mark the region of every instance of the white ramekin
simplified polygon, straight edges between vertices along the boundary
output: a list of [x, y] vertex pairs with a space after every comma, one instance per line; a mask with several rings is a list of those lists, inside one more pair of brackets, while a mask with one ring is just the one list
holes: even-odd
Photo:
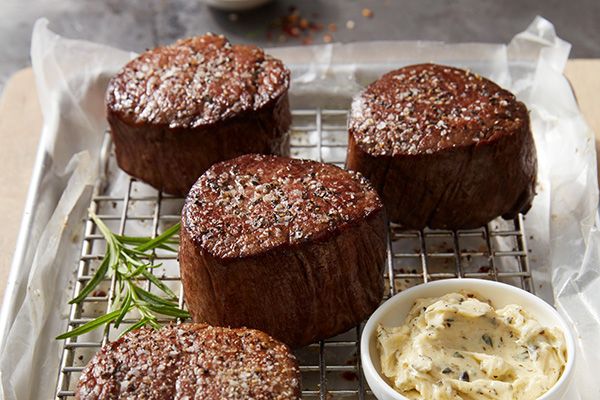
[[403, 324], [408, 313], [417, 299], [431, 297], [439, 297], [449, 293], [464, 290], [472, 291], [491, 300], [494, 308], [501, 308], [509, 304], [518, 304], [544, 326], [549, 327], [558, 327], [564, 334], [567, 351], [567, 363], [564, 371], [558, 382], [538, 400], [559, 400], [564, 398], [573, 377], [575, 358], [575, 349], [574, 338], [569, 326], [554, 308], [543, 300], [526, 291], [507, 284], [481, 279], [445, 279], [416, 286], [401, 292], [388, 300], [377, 309], [368, 320], [363, 330], [361, 338], [361, 358], [363, 371], [367, 381], [375, 396], [381, 400], [409, 400], [392, 388], [382, 376], [380, 371], [379, 352], [377, 348], [376, 330], [379, 324], [386, 326], [398, 326]]

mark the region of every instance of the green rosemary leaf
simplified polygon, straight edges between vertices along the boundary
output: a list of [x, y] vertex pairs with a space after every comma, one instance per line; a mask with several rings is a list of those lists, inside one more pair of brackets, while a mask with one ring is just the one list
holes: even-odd
[[145, 318], [143, 318], [136, 323], [130, 326], [119, 335], [119, 337], [121, 337], [127, 333], [128, 333], [134, 330], [142, 327], [148, 324], [148, 320]]
[[176, 249], [172, 247], [165, 244], [163, 244], [155, 248], [169, 251], [174, 252], [176, 253], [177, 251]]
[[[119, 235], [115, 233], [113, 234], [118, 241], [122, 243], [129, 244], [143, 244], [147, 242], [148, 242], [148, 237], [144, 236], [131, 236]], [[179, 243], [179, 241], [171, 237], [162, 243], [175, 244]]]
[[155, 318], [150, 318], [152, 319], [148, 319], [147, 323], [155, 329], [160, 329], [161, 327], [159, 323], [157, 322]]
[[180, 227], [180, 223], [177, 223], [171, 227], [155, 238], [150, 240], [143, 244], [139, 245], [136, 249], [141, 251], [145, 251], [153, 249], [163, 244], [179, 231]]
[[189, 318], [189, 314], [186, 310], [182, 310], [175, 306], [167, 306], [148, 303], [147, 307], [153, 311], [164, 315], [169, 316], [180, 318]]
[[[168, 286], [150, 272], [162, 264], [154, 265], [150, 262], [155, 258], [154, 250], [159, 249], [167, 251], [176, 252], [175, 248], [171, 246], [179, 243], [175, 238], [179, 232], [180, 224], [176, 224], [155, 238], [133, 237], [113, 233], [107, 226], [94, 212], [90, 211], [89, 215], [106, 241], [105, 255], [94, 275], [81, 291], [77, 297], [70, 301], [71, 304], [77, 304], [84, 300], [107, 276], [113, 275], [115, 283], [112, 301], [114, 311], [90, 321], [57, 337], [57, 339], [63, 339], [80, 335], [91, 331], [107, 324], [114, 323], [115, 327], [119, 326], [130, 311], [137, 310], [140, 315], [140, 319], [125, 330], [127, 332], [145, 325], [149, 325], [157, 329], [161, 328], [156, 315], [172, 316], [178, 318], [188, 318], [190, 313], [179, 308], [177, 302], [177, 296]], [[163, 294], [157, 295], [141, 288], [138, 283], [139, 278], [144, 278], [161, 290]]]
[[89, 213], [90, 217], [94, 222], [98, 228], [105, 239], [107, 244], [106, 254], [109, 259], [109, 263], [112, 265], [117, 265], [119, 258], [119, 247], [118, 242], [110, 230], [98, 216], [94, 212], [90, 211]]
[[139, 297], [142, 300], [149, 304], [153, 304], [161, 306], [172, 306], [177, 307], [173, 302], [156, 295], [138, 286], [135, 286], [135, 292]]
[[117, 279], [123, 279], [123, 277], [128, 275], [131, 272], [132, 268], [123, 260], [119, 258], [118, 262], [115, 264], [113, 264], [114, 271], [117, 275]]
[[116, 310], [109, 313], [99, 317], [84, 324], [72, 330], [62, 334], [56, 337], [55, 339], [60, 340], [69, 338], [81, 335], [89, 332], [103, 325], [107, 324], [111, 322], [119, 316], [120, 310]]
[[140, 264], [137, 268], [127, 274], [126, 274], [125, 278], [128, 279], [134, 279], [141, 274], [143, 273], [141, 272], [147, 269], [151, 269], [155, 267], [154, 266], [150, 264]]
[[152, 283], [165, 293], [170, 298], [174, 300], [178, 298], [177, 297], [173, 291], [163, 282], [161, 281], [147, 269], [143, 269], [145, 270], [141, 270], [142, 275], [152, 282]]
[[148, 241], [148, 237], [129, 236], [116, 234], [113, 233], [114, 237], [120, 242], [126, 244], [142, 244], [147, 242]]
[[105, 277], [109, 267], [109, 258], [104, 258], [100, 264], [94, 275], [80, 292], [79, 295], [70, 301], [69, 304], [78, 304], [93, 291], [104, 278]]
[[[116, 281], [116, 287], [114, 292], [113, 301], [113, 305], [116, 305], [121, 304], [123, 293], [124, 286], [125, 284], [122, 280], [118, 279]], [[126, 295], [129, 292], [125, 292]]]
[[120, 309], [121, 311], [117, 318], [115, 319], [114, 324], [117, 329], [128, 312], [131, 310], [132, 306], [132, 297], [130, 292], [127, 292], [122, 304], [120, 305]]
[[126, 253], [128, 252], [124, 251], [122, 253], [125, 260], [127, 262], [137, 267], [146, 265], [146, 263], [143, 263], [141, 260], [134, 258], [128, 254]]

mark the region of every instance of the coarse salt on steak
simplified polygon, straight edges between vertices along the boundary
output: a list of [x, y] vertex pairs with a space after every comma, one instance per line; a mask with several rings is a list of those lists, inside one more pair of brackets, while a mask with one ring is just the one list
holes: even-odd
[[282, 62], [266, 54], [258, 47], [247, 45], [233, 45], [223, 36], [209, 34], [176, 41], [174, 44], [147, 51], [131, 61], [110, 81], [106, 94], [107, 116], [119, 166], [131, 175], [169, 193], [184, 195], [201, 174], [214, 163], [248, 153], [286, 154], [288, 150], [287, 132], [291, 122], [288, 99], [289, 73]]
[[262, 332], [250, 329], [233, 329], [186, 323], [178, 325], [170, 325], [158, 330], [146, 327], [130, 332], [119, 339], [104, 346], [85, 367], [80, 378], [75, 397], [82, 400], [119, 399], [146, 399], [151, 400], [196, 399], [216, 400], [225, 399], [295, 400], [301, 397], [300, 374], [296, 359], [286, 346]]
[[447, 66], [431, 64], [419, 64], [405, 67], [388, 73], [370, 85], [353, 100], [349, 125], [349, 140], [347, 167], [360, 172], [369, 179], [381, 196], [390, 220], [407, 228], [420, 229], [425, 227], [455, 229], [480, 227], [498, 216], [514, 218], [517, 214], [528, 210], [534, 197], [537, 167], [536, 153], [527, 110], [524, 104], [516, 100], [515, 96], [491, 81], [473, 73]]
[[246, 326], [263, 330], [293, 347], [304, 345], [345, 331], [359, 323], [377, 307], [382, 298], [386, 232], [384, 209], [376, 193], [364, 177], [331, 165], [312, 161], [260, 155], [247, 155], [212, 166], [198, 181], [190, 191], [183, 209], [180, 254], [180, 267], [186, 302], [194, 320], [225, 326]]

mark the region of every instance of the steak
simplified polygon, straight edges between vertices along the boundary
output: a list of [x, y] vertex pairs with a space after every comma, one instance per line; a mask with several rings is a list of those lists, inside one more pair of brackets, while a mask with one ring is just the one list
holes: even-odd
[[353, 100], [349, 125], [348, 168], [360, 172], [369, 179], [381, 196], [390, 220], [412, 229], [434, 228], [453, 229], [476, 228], [499, 216], [509, 219], [528, 211], [535, 193], [537, 167], [536, 152], [527, 109], [514, 95], [481, 76], [459, 69], [441, 65], [421, 64], [406, 67], [387, 73], [369, 86]]
[[157, 48], [146, 52], [130, 62], [110, 81], [106, 95], [107, 115], [118, 164], [127, 173], [165, 192], [184, 196], [199, 176], [214, 163], [248, 153], [287, 154], [289, 145], [288, 131], [291, 121], [288, 98], [289, 72], [281, 62], [254, 46], [244, 45], [232, 45], [222, 36], [209, 34], [178, 41], [172, 45]]
[[384, 287], [383, 274], [386, 246], [386, 227], [384, 210], [379, 198], [366, 179], [358, 173], [346, 171], [333, 165], [312, 161], [261, 155], [246, 155], [216, 164], [200, 177], [188, 195], [183, 209], [179, 258], [185, 301], [194, 321], [233, 327], [246, 326], [262, 330], [294, 348], [341, 333], [356, 325], [373, 312], [382, 299]]
[[181, 324], [167, 326], [159, 330], [145, 327], [129, 333], [119, 339], [104, 346], [85, 367], [80, 378], [75, 398], [88, 400], [105, 399], [141, 399], [156, 400], [187, 399], [276, 399], [280, 400], [301, 399], [300, 373], [296, 359], [286, 346], [262, 332], [249, 329], [233, 329], [209, 326], [204, 324]]

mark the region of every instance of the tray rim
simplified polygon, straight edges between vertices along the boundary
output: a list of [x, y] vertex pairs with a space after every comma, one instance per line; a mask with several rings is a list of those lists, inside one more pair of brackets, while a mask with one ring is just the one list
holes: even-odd
[[40, 195], [40, 191], [43, 179], [49, 168], [49, 155], [46, 149], [47, 135], [46, 130], [42, 128], [42, 131], [36, 154], [31, 177], [26, 197], [24, 210], [22, 216], [15, 248], [3, 297], [2, 306], [0, 310], [0, 350], [4, 349], [6, 340], [10, 329], [15, 319], [17, 310], [17, 300], [18, 290], [27, 290], [27, 283], [31, 270], [31, 265], [24, 265], [24, 260], [28, 246], [35, 211]]
[[[18, 233], [15, 250], [11, 264], [0, 313], [0, 351], [5, 348], [7, 338], [26, 293], [28, 282], [31, 272], [31, 264], [25, 264], [25, 258], [29, 249], [28, 244], [30, 240], [37, 207], [41, 198], [44, 178], [52, 171], [52, 159], [47, 150], [50, 140], [48, 132], [43, 128], [36, 155], [31, 178], [28, 189], [23, 213]], [[530, 63], [523, 61], [508, 60], [508, 66], [512, 66]], [[305, 67], [310, 64], [294, 63], [289, 66], [294, 69]], [[596, 213], [595, 226], [600, 226], [600, 213]], [[576, 99], [573, 88], [569, 83], [569, 90]], [[564, 73], [562, 73], [563, 77], [568, 81]], [[54, 210], [57, 200], [53, 204]]]

